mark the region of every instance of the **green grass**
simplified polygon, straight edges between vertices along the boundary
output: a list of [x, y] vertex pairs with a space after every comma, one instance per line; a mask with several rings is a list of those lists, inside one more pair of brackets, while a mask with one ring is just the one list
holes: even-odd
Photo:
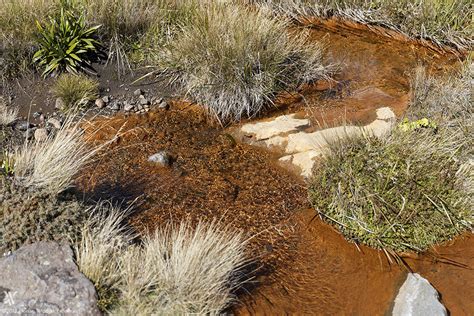
[[[0, 25], [2, 49], [0, 68], [2, 76], [9, 78], [32, 69], [32, 57], [37, 48], [37, 33], [36, 20], [43, 25], [62, 8], [66, 7], [85, 19], [86, 23], [89, 27], [100, 25], [99, 38], [107, 45], [109, 62], [116, 62], [118, 72], [121, 74], [131, 69], [129, 58], [134, 52], [143, 57], [141, 46], [157, 46], [168, 36], [178, 21], [184, 17], [192, 13], [192, 7], [199, 1], [191, 0], [0, 0]], [[142, 41], [144, 37], [148, 37], [148, 41]]]
[[412, 100], [406, 116], [407, 122], [417, 122], [427, 119], [431, 124], [415, 124], [417, 128], [396, 128], [387, 138], [361, 137], [341, 140], [332, 144], [330, 154], [317, 164], [309, 191], [310, 200], [323, 219], [335, 225], [350, 240], [376, 248], [394, 251], [423, 251], [434, 245], [453, 238], [464, 231], [472, 229], [474, 218], [474, 206], [472, 198], [474, 191], [473, 139], [472, 92], [472, 64], [468, 63], [463, 72], [457, 76], [437, 79], [428, 76], [421, 70], [416, 71], [412, 84]]
[[99, 85], [97, 81], [84, 75], [78, 74], [62, 74], [56, 80], [52, 88], [52, 92], [56, 98], [60, 98], [63, 100], [67, 110], [73, 110], [84, 106], [90, 101], [92, 101], [97, 98], [99, 94], [98, 87]]
[[36, 21], [43, 23], [47, 20], [48, 15], [56, 11], [56, 1], [52, 0], [0, 0], [0, 38], [2, 50], [0, 57], [0, 69], [1, 77], [8, 77], [17, 76], [19, 72], [24, 72], [31, 69], [31, 63], [32, 57], [35, 51], [36, 31]]
[[185, 95], [208, 109], [209, 113], [223, 122], [254, 116], [270, 104], [276, 93], [284, 89], [296, 88], [299, 84], [327, 76], [331, 69], [322, 62], [323, 48], [321, 44], [307, 41], [306, 32], [290, 35], [288, 29], [289, 21], [272, 17], [264, 12], [240, 6], [210, 4], [199, 8], [192, 18], [181, 26], [178, 33], [161, 49], [150, 63]]

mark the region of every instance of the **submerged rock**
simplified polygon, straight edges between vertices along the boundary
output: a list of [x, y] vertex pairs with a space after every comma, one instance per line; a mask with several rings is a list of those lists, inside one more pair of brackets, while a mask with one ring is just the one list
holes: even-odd
[[69, 246], [51, 242], [39, 242], [21, 248], [11, 254], [0, 259], [0, 311], [2, 315], [43, 315], [47, 314], [54, 315], [101, 315], [97, 305], [97, 295], [93, 285], [78, 269], [73, 260], [73, 252]]
[[286, 115], [280, 116], [271, 121], [254, 123], [249, 123], [242, 126], [241, 130], [246, 134], [254, 134], [257, 140], [267, 139], [278, 135], [290, 132], [294, 132], [301, 128], [308, 127], [311, 122], [307, 119], [297, 119], [294, 114], [290, 115]]
[[159, 152], [155, 154], [150, 156], [148, 159], [148, 161], [162, 166], [165, 167], [170, 165], [171, 158], [169, 154], [165, 151], [159, 151]]
[[429, 282], [418, 274], [414, 273], [409, 273], [404, 283], [400, 289], [396, 298], [392, 314], [394, 316], [441, 316], [448, 315], [446, 308], [440, 303], [438, 293]]

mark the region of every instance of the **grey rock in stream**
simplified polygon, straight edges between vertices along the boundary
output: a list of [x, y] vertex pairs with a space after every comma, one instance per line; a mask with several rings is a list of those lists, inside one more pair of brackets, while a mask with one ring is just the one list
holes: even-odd
[[415, 273], [409, 273], [404, 283], [400, 289], [396, 298], [392, 314], [394, 316], [443, 316], [448, 315], [446, 308], [439, 302], [439, 294], [427, 280]]

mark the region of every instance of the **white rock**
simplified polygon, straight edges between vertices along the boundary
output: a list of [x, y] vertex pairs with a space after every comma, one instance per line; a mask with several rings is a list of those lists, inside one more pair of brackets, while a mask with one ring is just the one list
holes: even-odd
[[124, 106], [124, 110], [125, 112], [129, 112], [133, 110], [134, 109], [134, 105], [127, 102], [125, 102]]
[[382, 120], [395, 120], [396, 118], [396, 116], [394, 112], [388, 107], [383, 107], [376, 110], [377, 119]]
[[152, 155], [148, 158], [148, 161], [159, 165], [165, 167], [170, 165], [170, 161], [171, 159], [169, 154], [165, 151], [159, 151], [159, 152]]
[[388, 122], [384, 120], [377, 119], [368, 125], [364, 127], [364, 131], [368, 134], [369, 134], [373, 135], [377, 137], [381, 137], [389, 133], [391, 130], [394, 124], [394, 122]]
[[292, 153], [303, 152], [322, 148], [327, 147], [329, 142], [346, 137], [350, 136], [354, 136], [362, 133], [362, 129], [360, 127], [352, 126], [342, 126], [338, 127], [330, 128], [311, 133], [307, 133], [303, 132], [288, 135], [288, 142], [287, 146], [285, 150], [288, 153]]
[[268, 147], [276, 146], [277, 147], [285, 147], [285, 145], [287, 141], [287, 137], [277, 136], [275, 136], [264, 141], [264, 142], [267, 146]]
[[63, 99], [59, 97], [55, 100], [55, 108], [59, 110], [63, 110], [65, 107], [65, 103]]
[[301, 128], [308, 127], [311, 122], [307, 119], [296, 119], [294, 114], [290, 115], [286, 115], [280, 116], [273, 120], [272, 121], [255, 123], [250, 123], [243, 125], [241, 129], [243, 133], [250, 134], [254, 134], [256, 139], [259, 140], [267, 139], [278, 135], [294, 131], [296, 131]]
[[315, 158], [322, 155], [322, 152], [317, 150], [312, 150], [304, 152], [291, 155], [285, 156], [279, 159], [283, 162], [290, 162], [301, 169], [301, 175], [304, 177], [310, 177], [312, 174], [312, 170], [315, 162], [314, 159]]
[[396, 298], [392, 314], [394, 316], [442, 316], [447, 315], [447, 310], [439, 301], [439, 295], [429, 282], [418, 274], [409, 273], [404, 283], [400, 289]]

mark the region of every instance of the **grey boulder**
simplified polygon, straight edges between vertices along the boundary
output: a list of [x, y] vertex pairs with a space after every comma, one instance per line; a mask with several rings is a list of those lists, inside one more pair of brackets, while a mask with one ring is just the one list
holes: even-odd
[[439, 294], [435, 288], [425, 279], [418, 274], [414, 273], [409, 273], [404, 283], [400, 289], [396, 298], [392, 314], [394, 316], [443, 316], [448, 315], [446, 308], [439, 302]]
[[93, 285], [78, 269], [73, 260], [73, 253], [70, 246], [53, 242], [40, 242], [25, 246], [0, 259], [0, 315], [43, 315], [47, 314], [54, 315], [101, 315], [97, 305], [97, 295]]

